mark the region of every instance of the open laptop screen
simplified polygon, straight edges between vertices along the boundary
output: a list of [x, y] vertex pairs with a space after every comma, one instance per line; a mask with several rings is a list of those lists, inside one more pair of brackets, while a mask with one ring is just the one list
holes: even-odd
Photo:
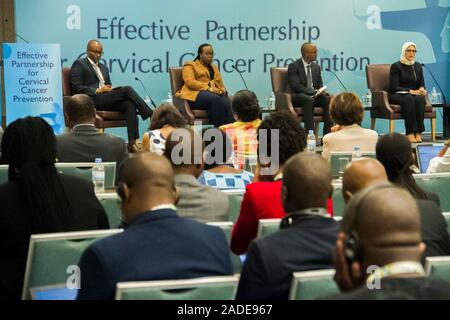
[[420, 172], [421, 173], [426, 173], [429, 165], [430, 160], [437, 156], [439, 152], [442, 148], [444, 144], [418, 144], [416, 148], [417, 152], [418, 164]]
[[30, 288], [31, 294], [33, 300], [76, 300], [77, 295], [79, 290], [75, 289], [71, 289], [67, 288], [66, 284], [59, 285], [40, 287]]

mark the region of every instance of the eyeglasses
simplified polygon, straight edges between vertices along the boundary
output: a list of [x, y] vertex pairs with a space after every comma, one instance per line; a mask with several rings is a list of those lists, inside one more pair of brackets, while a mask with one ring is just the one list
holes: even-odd
[[406, 52], [410, 52], [417, 53], [417, 50], [413, 49], [409, 49], [407, 50], [406, 51]]
[[104, 53], [104, 51], [98, 51], [90, 49], [88, 50], [94, 53], [99, 55], [103, 55]]

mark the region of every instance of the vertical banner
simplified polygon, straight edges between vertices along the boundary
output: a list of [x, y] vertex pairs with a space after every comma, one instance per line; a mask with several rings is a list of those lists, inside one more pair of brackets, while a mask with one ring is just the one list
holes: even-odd
[[39, 116], [46, 120], [53, 129], [56, 135], [62, 133], [64, 129], [64, 119], [62, 105], [62, 94], [60, 48], [60, 44], [37, 44], [3, 43], [6, 112], [6, 123], [9, 124], [18, 118], [22, 118], [28, 116]]

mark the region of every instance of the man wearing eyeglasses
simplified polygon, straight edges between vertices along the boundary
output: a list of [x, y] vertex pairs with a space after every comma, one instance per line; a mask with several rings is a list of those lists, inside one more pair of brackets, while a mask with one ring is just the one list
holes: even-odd
[[98, 40], [90, 40], [87, 45], [87, 57], [76, 60], [71, 67], [71, 86], [72, 94], [77, 94], [81, 93], [86, 94], [92, 97], [97, 110], [112, 111], [119, 111], [124, 113], [127, 125], [128, 143], [128, 152], [135, 152], [137, 149], [137, 142], [139, 134], [137, 114], [140, 114], [144, 121], [151, 116], [152, 111], [141, 97], [137, 94], [133, 88], [129, 86], [117, 87], [112, 87], [108, 68], [103, 64], [99, 62], [100, 58], [103, 54], [103, 46]]

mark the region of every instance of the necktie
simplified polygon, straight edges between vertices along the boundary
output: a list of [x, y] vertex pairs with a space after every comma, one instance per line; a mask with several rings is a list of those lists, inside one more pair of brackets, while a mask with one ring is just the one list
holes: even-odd
[[307, 86], [308, 88], [312, 88], [312, 80], [311, 69], [311, 65], [307, 65]]

